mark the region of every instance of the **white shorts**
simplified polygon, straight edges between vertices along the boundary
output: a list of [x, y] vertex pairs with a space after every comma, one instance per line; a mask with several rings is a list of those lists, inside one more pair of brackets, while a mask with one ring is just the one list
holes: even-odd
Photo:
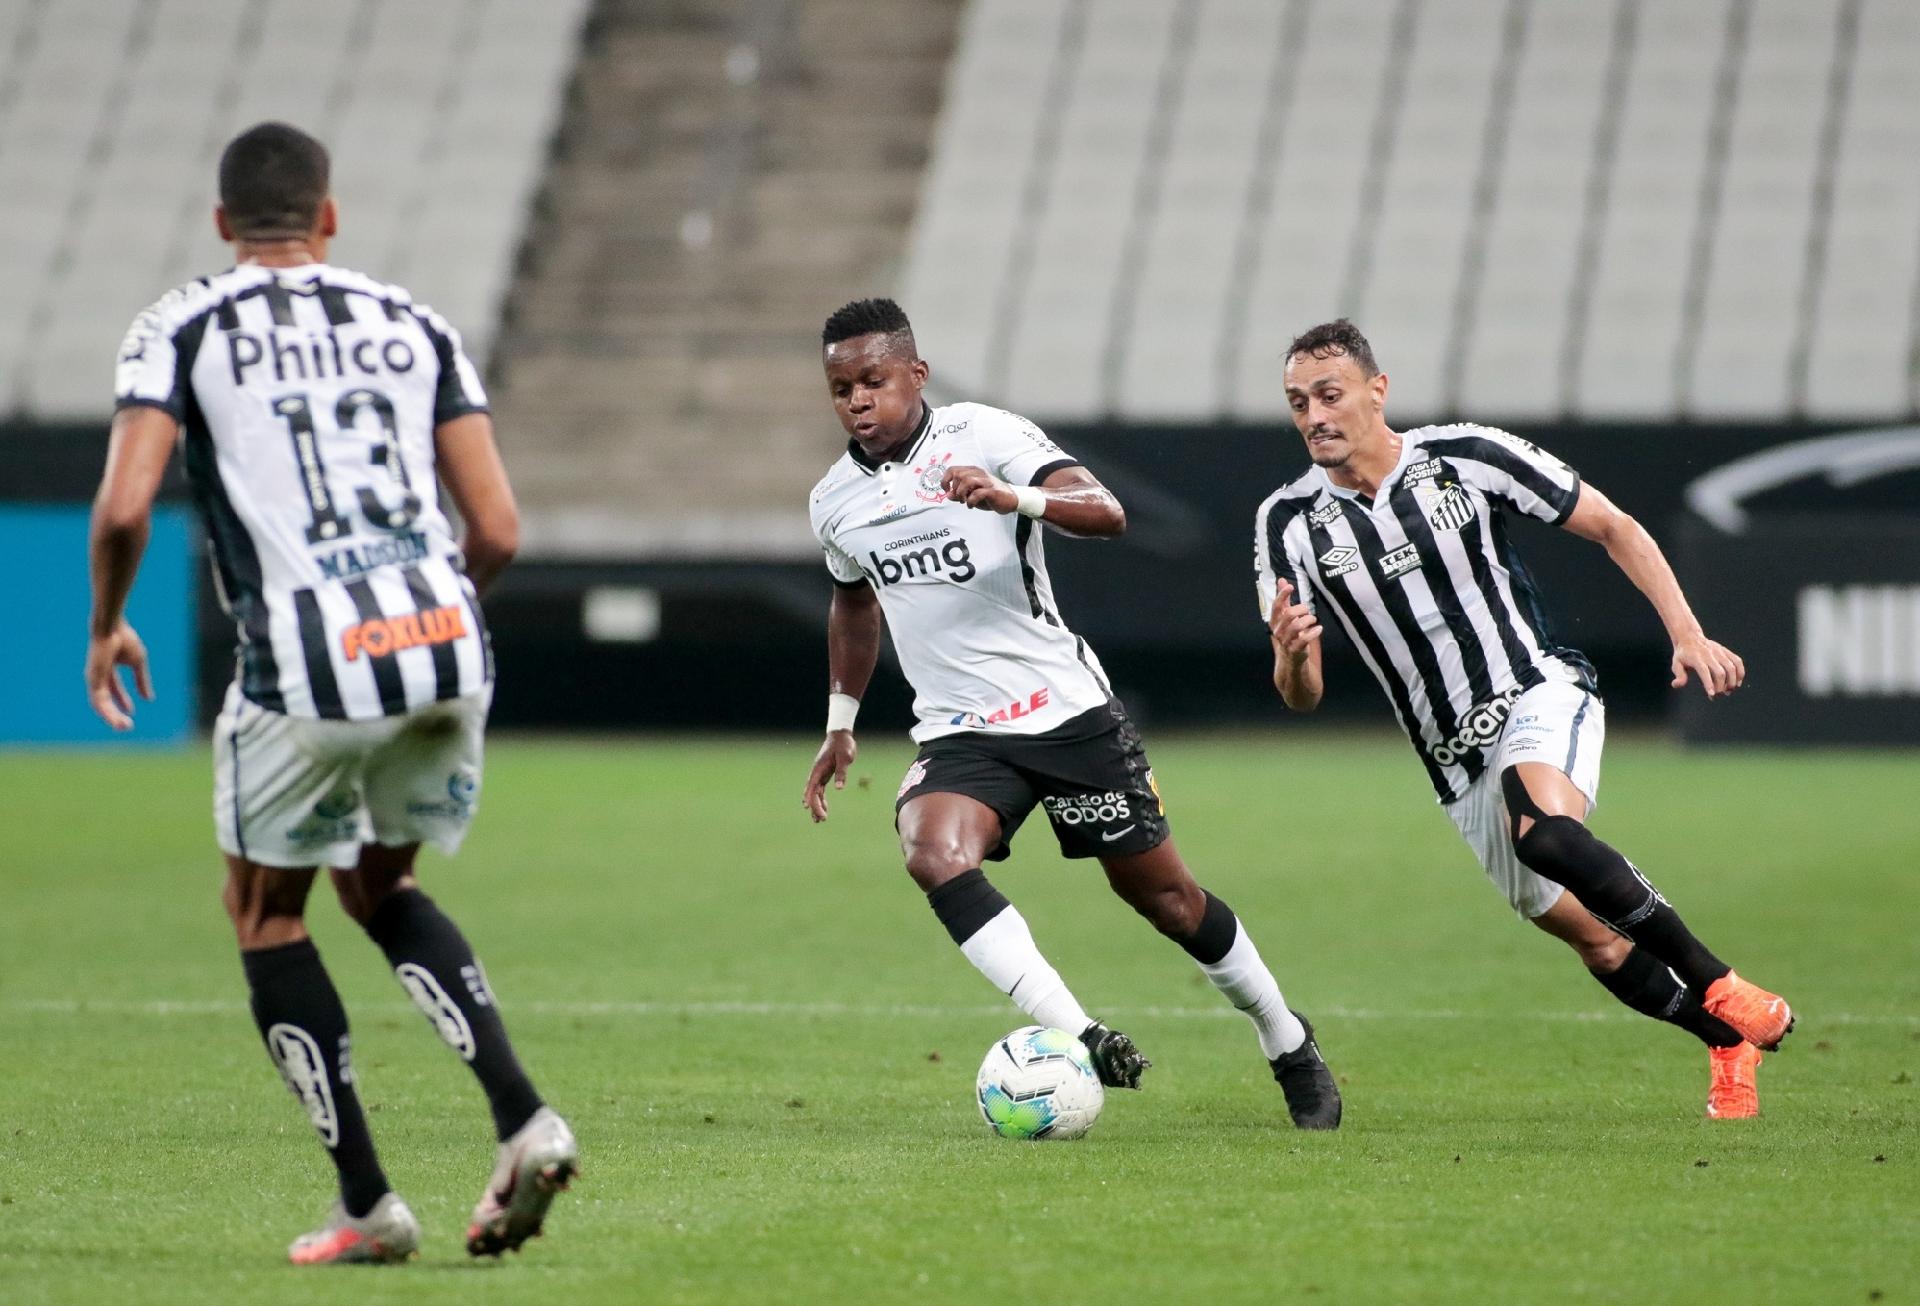
[[1605, 730], [1605, 710], [1600, 698], [1576, 685], [1550, 681], [1529, 690], [1516, 699], [1499, 741], [1489, 751], [1489, 766], [1463, 796], [1444, 808], [1490, 877], [1522, 918], [1532, 920], [1550, 909], [1563, 893], [1563, 887], [1534, 873], [1521, 863], [1514, 849], [1499, 776], [1509, 767], [1522, 762], [1543, 762], [1566, 774], [1592, 807], [1596, 805]]
[[492, 693], [491, 685], [474, 693], [436, 703], [404, 716], [368, 721], [339, 721], [290, 716], [260, 707], [230, 686], [214, 732], [214, 819], [219, 847], [226, 853], [272, 867], [355, 866], [364, 844], [402, 845], [425, 841], [447, 854], [456, 852], [477, 809], [481, 786], [484, 728]]

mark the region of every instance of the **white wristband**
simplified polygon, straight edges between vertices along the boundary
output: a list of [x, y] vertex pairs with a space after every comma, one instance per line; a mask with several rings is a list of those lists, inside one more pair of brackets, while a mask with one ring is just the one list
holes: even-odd
[[1021, 515], [1038, 520], [1043, 517], [1046, 509], [1047, 501], [1044, 491], [1036, 486], [1015, 487], [1016, 501], [1016, 511]]
[[826, 728], [828, 733], [839, 731], [852, 732], [861, 701], [851, 696], [839, 693], [829, 695]]

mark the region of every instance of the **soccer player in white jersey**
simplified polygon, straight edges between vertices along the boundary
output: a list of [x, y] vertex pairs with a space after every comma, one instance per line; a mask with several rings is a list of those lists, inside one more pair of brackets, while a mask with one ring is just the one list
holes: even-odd
[[[113, 728], [128, 729], [134, 704], [116, 668], [129, 667], [142, 694], [151, 698], [144, 647], [122, 614], [148, 537], [151, 503], [177, 443], [211, 544], [218, 591], [240, 637], [236, 674], [215, 729], [215, 830], [229, 870], [223, 899], [237, 933], [254, 1016], [271, 1056], [338, 1169], [341, 1196], [324, 1227], [291, 1245], [295, 1263], [406, 1260], [418, 1247], [418, 1224], [382, 1173], [356, 1093], [345, 1011], [304, 924], [304, 905], [319, 867], [329, 867], [341, 903], [385, 954], [404, 988], [482, 1083], [500, 1142], [494, 1168], [467, 1233], [468, 1251], [493, 1256], [530, 1238], [577, 1165], [574, 1138], [518, 1065], [485, 974], [459, 930], [419, 888], [412, 869], [421, 842], [455, 852], [476, 810], [493, 668], [477, 597], [515, 552], [518, 520], [477, 375], [451, 326], [400, 289], [325, 263], [337, 221], [325, 148], [297, 128], [269, 122], [239, 134], [220, 158], [217, 230], [234, 247], [235, 267], [173, 290], [137, 317], [120, 352], [109, 454], [91, 525], [93, 604], [85, 677], [93, 706]], [[436, 478], [445, 481], [466, 526], [458, 542], [438, 504]]]
[[828, 818], [827, 781], [840, 788], [855, 757], [854, 717], [878, 656], [883, 613], [904, 673], [916, 692], [914, 738], [922, 747], [897, 791], [896, 822], [908, 872], [967, 959], [1036, 1022], [1080, 1036], [1105, 1084], [1136, 1088], [1148, 1063], [1127, 1036], [1093, 1020], [1039, 950], [1022, 916], [983, 874], [984, 861], [1005, 859], [1015, 832], [1037, 804], [1045, 811], [1065, 857], [1098, 859], [1119, 896], [1189, 952], [1215, 986], [1250, 1018], [1296, 1127], [1332, 1130], [1340, 1122], [1341, 1098], [1306, 1022], [1288, 1008], [1274, 979], [1232, 910], [1196, 883], [1174, 847], [1142, 743], [1089, 647], [1065, 625], [1054, 603], [1042, 549], [1043, 523], [1072, 536], [1114, 537], [1126, 526], [1122, 507], [1096, 478], [1022, 417], [977, 403], [931, 407], [921, 394], [928, 375], [905, 313], [890, 299], [850, 302], [827, 318], [822, 334], [825, 375], [835, 410], [850, 437], [846, 452], [811, 493], [811, 521], [836, 587], [829, 613], [830, 692], [826, 735], [805, 784], [804, 801], [816, 822]]
[[1759, 1113], [1755, 1076], [1762, 1049], [1773, 1051], [1795, 1022], [1787, 1003], [1741, 978], [1704, 946], [1633, 864], [1590, 832], [1584, 823], [1597, 798], [1605, 715], [1591, 667], [1579, 653], [1553, 643], [1526, 573], [1508, 543], [1504, 518], [1512, 513], [1548, 521], [1600, 545], [1654, 607], [1673, 642], [1673, 687], [1697, 678], [1710, 698], [1731, 693], [1745, 677], [1741, 659], [1704, 635], [1659, 547], [1642, 527], [1562, 462], [1505, 432], [1466, 423], [1394, 432], [1383, 415], [1389, 385], [1360, 330], [1344, 319], [1312, 328], [1291, 342], [1285, 365], [1285, 391], [1315, 467], [1265, 500], [1256, 517], [1256, 586], [1275, 654], [1274, 684], [1290, 708], [1311, 712], [1322, 698], [1321, 622], [1331, 610], [1386, 690], [1447, 812], [1517, 913], [1571, 946], [1602, 985], [1633, 1010], [1676, 1025], [1706, 1042], [1711, 1056], [1708, 1115], [1736, 1119]]

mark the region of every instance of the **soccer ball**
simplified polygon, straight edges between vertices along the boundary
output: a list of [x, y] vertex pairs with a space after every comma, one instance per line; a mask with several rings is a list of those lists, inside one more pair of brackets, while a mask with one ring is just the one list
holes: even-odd
[[1096, 1122], [1104, 1103], [1104, 1090], [1084, 1045], [1074, 1035], [1056, 1028], [1030, 1026], [1015, 1030], [991, 1046], [980, 1068], [976, 1086], [978, 1107], [987, 1125], [1001, 1137], [1026, 1140], [1079, 1138]]

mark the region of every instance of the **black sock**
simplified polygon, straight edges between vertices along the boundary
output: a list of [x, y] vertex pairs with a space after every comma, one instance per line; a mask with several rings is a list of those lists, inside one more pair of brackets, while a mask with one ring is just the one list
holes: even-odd
[[962, 945], [1011, 903], [986, 878], [980, 868], [973, 868], [940, 885], [926, 894], [930, 905], [956, 945]]
[[1201, 965], [1213, 965], [1221, 961], [1233, 947], [1239, 928], [1237, 918], [1230, 907], [1210, 892], [1204, 890], [1205, 904], [1202, 918], [1193, 936], [1180, 942], [1182, 947]]
[[[1563, 815], [1547, 815], [1533, 803], [1515, 767], [1509, 767], [1501, 774], [1501, 786], [1514, 837], [1513, 846], [1521, 862], [1540, 875], [1572, 890], [1591, 913], [1671, 967], [1682, 982], [1700, 992], [1730, 970], [1690, 932], [1675, 910], [1628, 859], [1593, 835], [1582, 822]], [[1533, 822], [1523, 837], [1518, 832], [1523, 818]]]
[[368, 934], [384, 952], [404, 987], [443, 1038], [471, 1066], [489, 1100], [499, 1138], [504, 1140], [519, 1130], [544, 1103], [517, 1061], [484, 973], [458, 927], [418, 888], [392, 892], [365, 925]]
[[1651, 1018], [1673, 1024], [1713, 1047], [1732, 1047], [1743, 1041], [1741, 1036], [1702, 1008], [1699, 991], [1681, 983], [1669, 968], [1638, 945], [1630, 950], [1621, 966], [1609, 973], [1589, 971], [1611, 994], [1628, 1007]]
[[251, 1009], [269, 1052], [287, 1085], [304, 1108], [338, 1170], [342, 1200], [349, 1215], [364, 1217], [391, 1187], [379, 1164], [354, 1086], [349, 1053], [347, 1014], [311, 940], [240, 954], [251, 994]]

